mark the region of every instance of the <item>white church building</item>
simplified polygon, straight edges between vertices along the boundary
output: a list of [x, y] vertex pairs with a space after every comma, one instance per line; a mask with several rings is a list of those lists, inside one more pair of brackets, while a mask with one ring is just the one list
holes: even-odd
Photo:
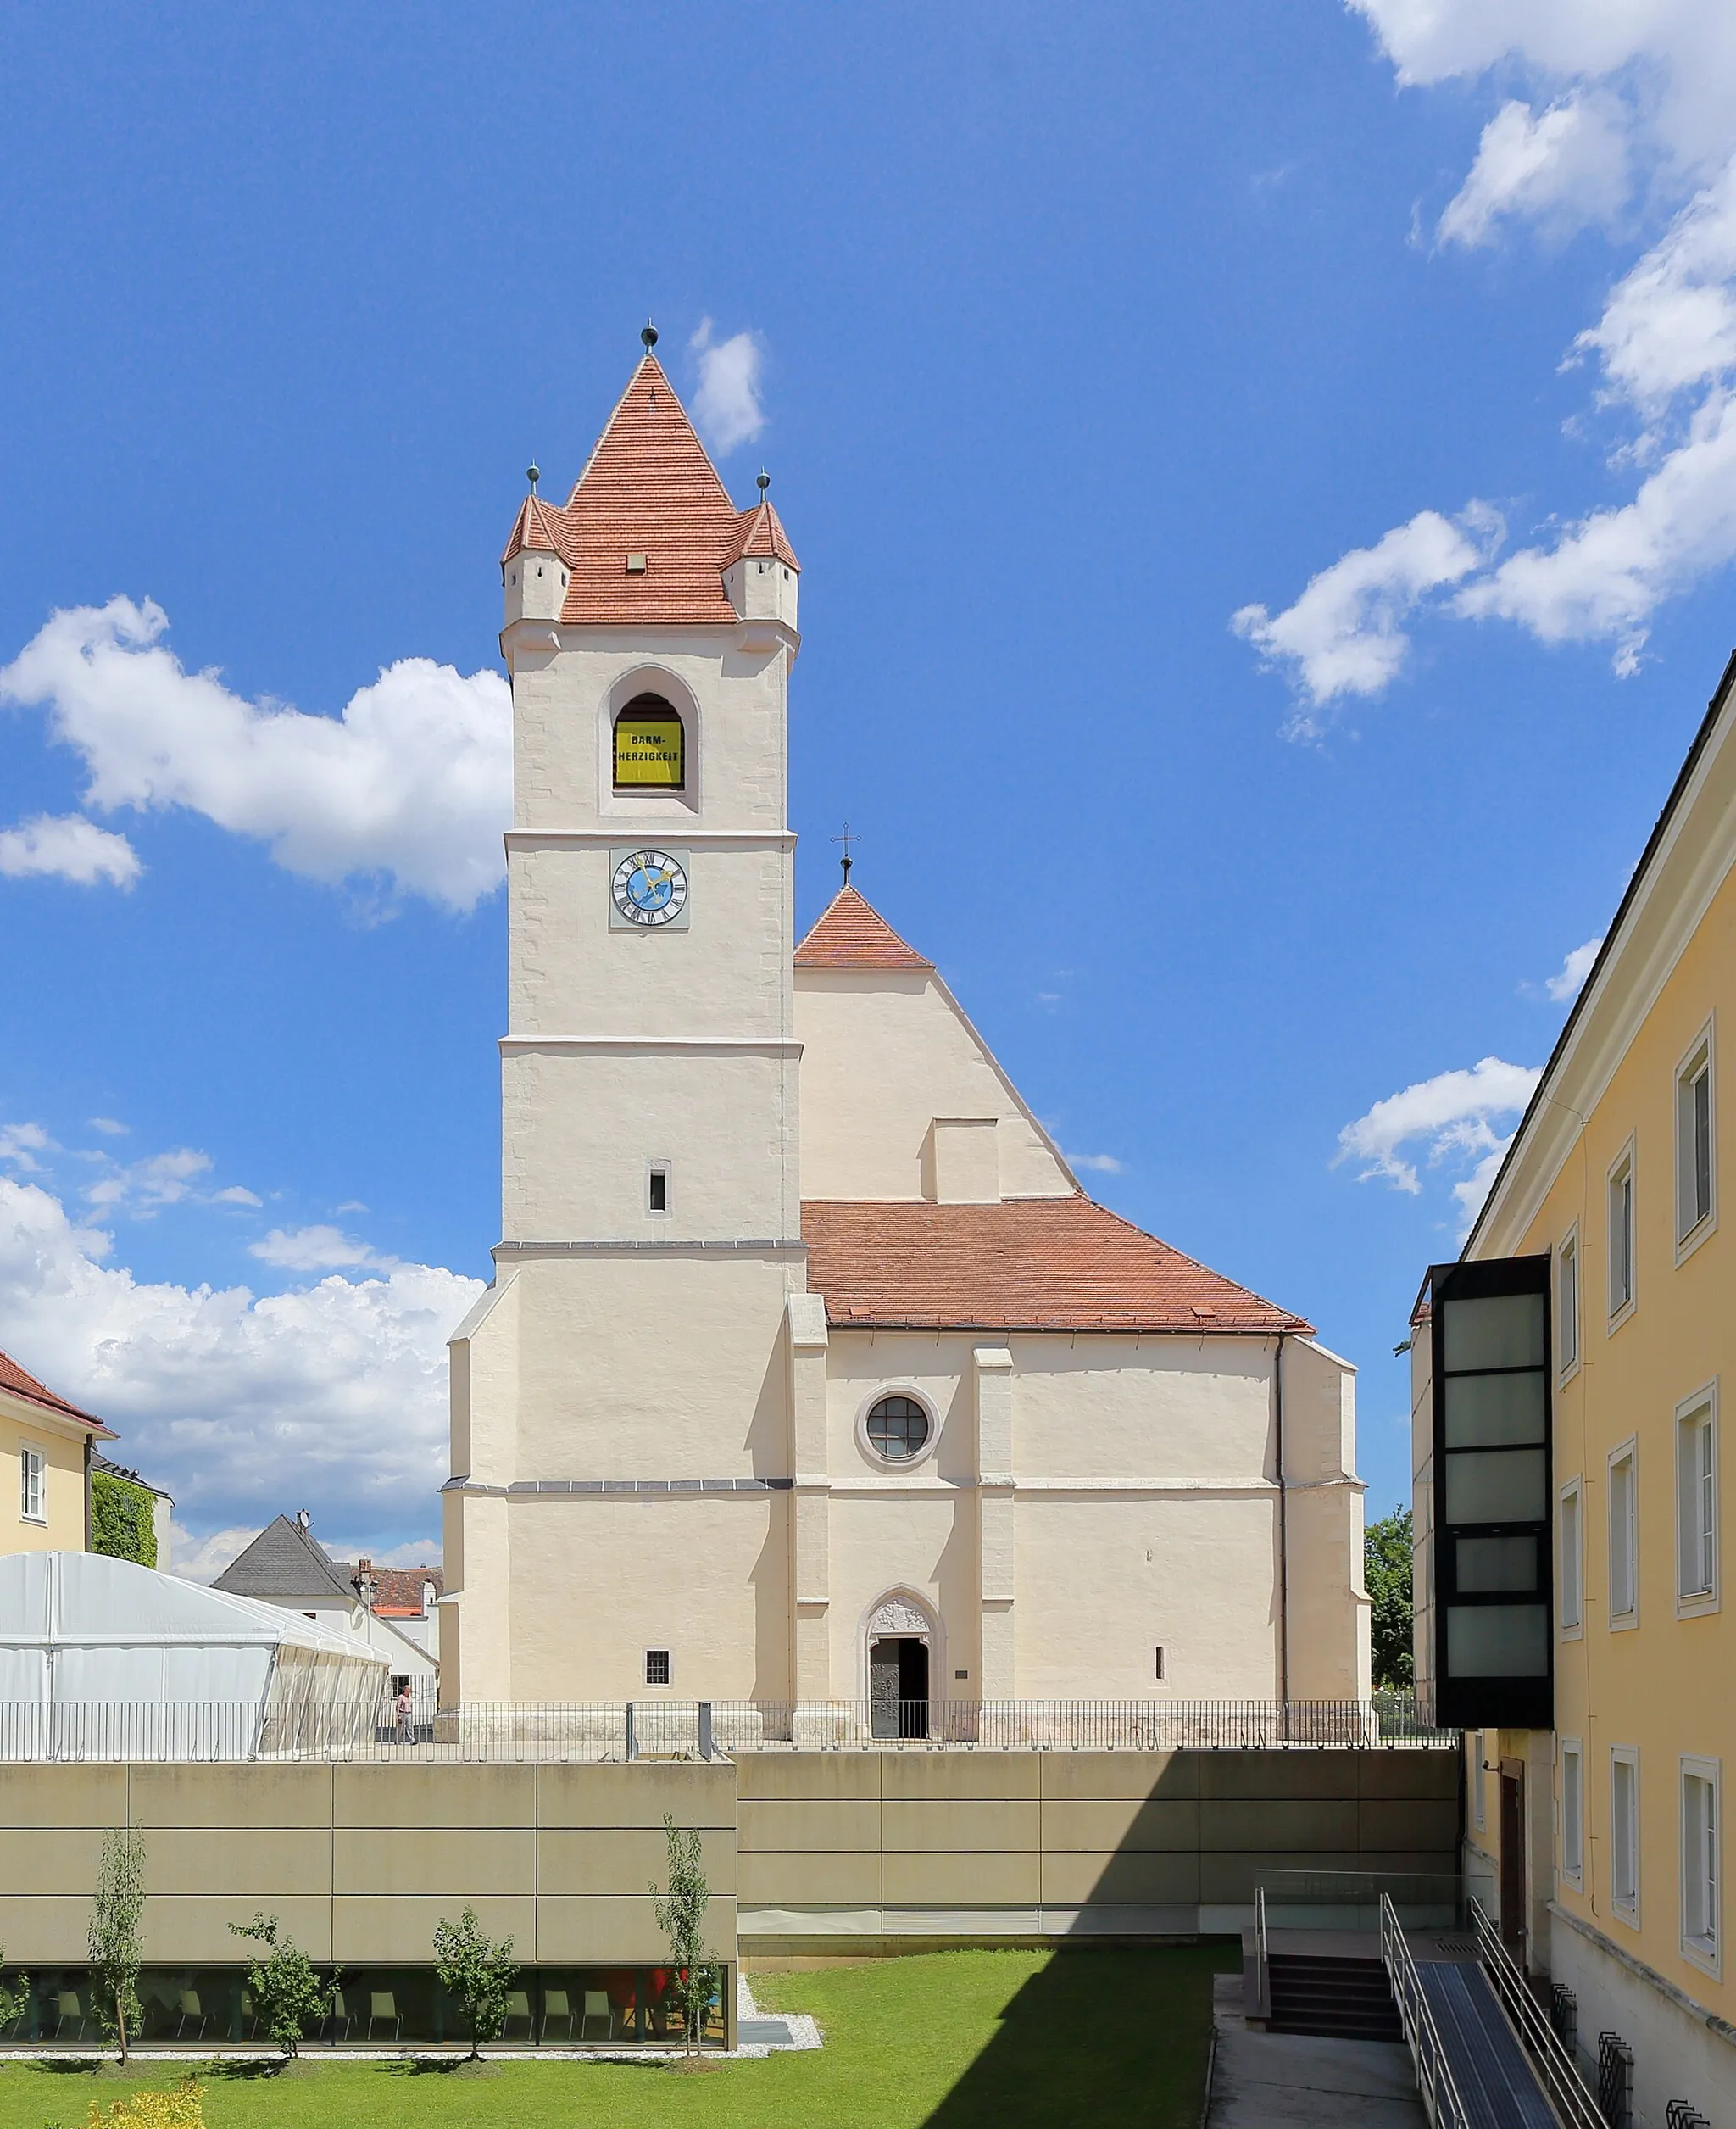
[[771, 503], [736, 509], [649, 347], [564, 508], [527, 498], [502, 564], [515, 733], [508, 1030], [501, 1042], [504, 1207], [494, 1281], [453, 1338], [441, 1652], [442, 1701], [938, 1701], [1366, 1698], [1370, 1656], [1351, 1368], [1316, 1343], [1310, 1325], [1093, 1203], [930, 961], [847, 884], [798, 945], [787, 772], [787, 694], [798, 650], [798, 563]]

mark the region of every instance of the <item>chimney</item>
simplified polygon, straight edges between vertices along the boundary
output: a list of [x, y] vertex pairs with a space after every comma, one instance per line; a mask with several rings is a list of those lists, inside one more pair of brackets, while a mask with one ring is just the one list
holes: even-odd
[[359, 1560], [354, 1585], [364, 1607], [370, 1612], [373, 1611], [378, 1588], [377, 1578], [374, 1573], [370, 1558], [364, 1556]]

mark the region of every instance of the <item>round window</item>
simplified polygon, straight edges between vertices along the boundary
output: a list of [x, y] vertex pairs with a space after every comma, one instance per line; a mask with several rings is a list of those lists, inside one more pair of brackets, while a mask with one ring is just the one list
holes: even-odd
[[909, 1460], [921, 1453], [929, 1437], [930, 1422], [925, 1408], [912, 1397], [895, 1394], [879, 1399], [868, 1415], [867, 1430], [871, 1444], [880, 1455], [892, 1461]]

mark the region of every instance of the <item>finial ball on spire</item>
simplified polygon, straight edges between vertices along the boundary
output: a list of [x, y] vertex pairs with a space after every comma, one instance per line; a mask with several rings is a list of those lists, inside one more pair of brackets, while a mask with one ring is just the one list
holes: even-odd
[[526, 468], [526, 477], [534, 493], [540, 478], [540, 469], [534, 461]]
[[648, 320], [641, 331], [640, 337], [648, 355], [658, 343], [659, 336], [654, 324]]
[[756, 485], [760, 491], [763, 502], [771, 484], [771, 479], [768, 472], [763, 468], [756, 477]]

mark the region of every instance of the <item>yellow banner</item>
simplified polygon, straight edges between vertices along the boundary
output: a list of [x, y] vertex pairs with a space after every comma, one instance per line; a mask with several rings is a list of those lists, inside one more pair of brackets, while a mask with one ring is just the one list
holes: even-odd
[[615, 734], [615, 783], [617, 787], [628, 786], [682, 789], [684, 783], [683, 727], [678, 716], [622, 719], [616, 724]]

